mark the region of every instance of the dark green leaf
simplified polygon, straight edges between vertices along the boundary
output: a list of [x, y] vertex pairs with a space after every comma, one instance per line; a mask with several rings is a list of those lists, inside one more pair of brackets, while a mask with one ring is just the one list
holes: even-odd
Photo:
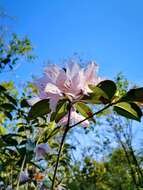
[[6, 88], [1, 85], [0, 86], [0, 92], [5, 92], [6, 90]]
[[140, 108], [134, 103], [120, 102], [121, 103], [117, 103], [115, 107], [114, 105], [114, 112], [115, 110], [118, 114], [123, 116], [127, 118], [135, 120], [140, 121], [142, 116], [142, 112]]
[[10, 102], [16, 106], [17, 106], [17, 102], [16, 99], [9, 95], [5, 93], [5, 95]]
[[21, 101], [21, 106], [22, 108], [26, 107], [30, 107], [30, 106], [27, 101], [28, 100], [24, 99]]
[[49, 100], [48, 99], [44, 99], [42, 100], [41, 100], [32, 106], [29, 112], [28, 117], [30, 119], [37, 119], [35, 118], [40, 117], [46, 114], [50, 113], [51, 110], [50, 109]]
[[3, 134], [2, 139], [7, 145], [8, 146], [17, 146], [18, 144], [18, 142], [10, 136], [8, 135], [4, 135]]
[[3, 111], [7, 110], [11, 111], [15, 109], [16, 109], [14, 105], [9, 103], [5, 103], [0, 105], [0, 110], [5, 110]]
[[88, 100], [87, 102], [91, 103], [95, 103], [96, 104], [101, 103], [106, 104], [111, 102], [116, 92], [116, 85], [113, 81], [109, 80], [105, 80], [105, 81], [100, 82], [97, 86], [89, 85], [89, 87], [93, 92], [88, 95], [90, 96], [86, 96], [82, 99]]
[[109, 99], [112, 99], [115, 94], [117, 89], [116, 85], [113, 81], [109, 80], [105, 80], [101, 82], [96, 86], [103, 90], [103, 92], [107, 95]]
[[121, 97], [121, 101], [136, 102], [143, 102], [143, 86], [142, 88], [138, 88], [129, 90], [125, 95], [125, 97], [124, 95], [122, 99]]
[[5, 116], [11, 120], [12, 120], [12, 114], [10, 112], [4, 111]]

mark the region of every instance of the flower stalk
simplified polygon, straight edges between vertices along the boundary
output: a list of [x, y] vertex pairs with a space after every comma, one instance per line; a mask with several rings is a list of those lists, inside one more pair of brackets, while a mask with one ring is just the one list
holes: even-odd
[[51, 190], [54, 190], [56, 175], [58, 166], [61, 153], [65, 139], [70, 128], [70, 123], [71, 109], [71, 103], [69, 103], [69, 108], [68, 117], [67, 126], [66, 124], [65, 128], [61, 141], [58, 153], [55, 167], [54, 171], [54, 175], [53, 176]]

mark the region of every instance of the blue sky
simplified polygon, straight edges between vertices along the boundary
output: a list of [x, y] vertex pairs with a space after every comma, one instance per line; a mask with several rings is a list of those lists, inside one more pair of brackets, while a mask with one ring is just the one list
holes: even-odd
[[128, 79], [134, 83], [143, 84], [143, 78], [142, 74], [143, 70], [143, 34], [143, 1], [141, 0], [98, 0], [22, 0], [0, 0], [0, 6], [6, 10], [8, 14], [15, 17], [11, 25], [11, 30], [22, 36], [27, 35], [31, 40], [35, 48], [35, 53], [38, 57], [35, 62], [30, 64], [25, 63], [19, 66], [14, 72], [1, 75], [1, 79], [10, 79], [22, 81], [29, 80], [32, 74], [36, 75], [42, 74], [43, 66], [49, 59], [59, 64], [63, 59], [70, 57], [75, 53], [78, 53], [84, 60], [96, 60], [100, 67], [100, 75], [111, 78], [115, 77], [118, 72], [122, 71]]
[[[38, 57], [34, 63], [24, 63], [17, 66], [13, 72], [0, 74], [0, 81], [13, 79], [19, 86], [26, 81], [31, 79], [31, 75], [40, 75], [46, 62], [50, 60], [57, 64], [61, 63], [63, 59], [70, 57], [75, 53], [78, 53], [81, 58], [85, 60], [96, 60], [100, 67], [100, 75], [113, 79], [119, 71], [123, 72], [126, 77], [134, 83], [141, 85], [143, 85], [143, 10], [143, 0], [66, 0], [8, 0], [0, 0], [0, 6], [6, 10], [9, 15], [14, 17], [14, 21], [8, 22], [10, 30], [14, 31], [21, 36], [27, 35], [31, 40], [35, 49], [35, 53]], [[141, 127], [142, 123], [138, 124], [134, 124]], [[142, 134], [137, 136], [139, 140]], [[4, 23], [8, 23], [6, 19]]]

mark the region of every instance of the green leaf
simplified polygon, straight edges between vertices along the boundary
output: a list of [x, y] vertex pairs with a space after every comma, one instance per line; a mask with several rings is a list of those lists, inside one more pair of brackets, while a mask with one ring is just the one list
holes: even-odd
[[0, 135], [5, 135], [7, 133], [7, 129], [2, 126], [0, 126]]
[[115, 94], [117, 89], [116, 85], [113, 81], [109, 80], [105, 80], [101, 82], [96, 86], [103, 90], [103, 92], [107, 95], [108, 99], [112, 99]]
[[121, 99], [121, 101], [136, 102], [143, 102], [143, 87], [140, 88], [132, 89], [128, 91], [125, 95], [125, 97], [124, 95]]
[[48, 99], [45, 99], [41, 100], [32, 106], [29, 112], [28, 117], [30, 119], [36, 119], [36, 118], [44, 115], [50, 113], [51, 110], [50, 109], [49, 100]]
[[24, 99], [20, 101], [22, 102], [20, 104], [22, 108], [26, 107], [30, 107], [30, 106], [27, 101], [28, 100]]
[[5, 95], [10, 102], [16, 106], [17, 106], [17, 102], [15, 98], [5, 93]]
[[53, 130], [53, 128], [54, 130], [56, 126], [55, 121], [51, 121], [48, 125], [49, 128]]
[[12, 120], [12, 114], [10, 112], [6, 111], [4, 111], [5, 116], [11, 120]]
[[95, 104], [97, 104], [105, 102], [109, 102], [108, 97], [104, 92], [103, 90], [96, 86], [91, 86], [90, 84], [90, 89], [94, 92], [90, 93], [88, 94], [90, 95], [85, 95], [83, 98], [84, 101], [88, 103]]
[[10, 103], [3, 103], [5, 104], [1, 104], [0, 107], [1, 110], [7, 110], [11, 111], [15, 109], [16, 109], [14, 105]]
[[61, 99], [58, 103], [56, 107], [56, 111], [51, 114], [51, 116], [50, 120], [53, 121], [55, 120], [56, 123], [60, 121], [68, 112], [68, 104], [67, 100], [63, 100], [65, 99], [62, 100]]
[[113, 81], [109, 80], [105, 80], [105, 81], [100, 82], [97, 86], [89, 85], [89, 87], [93, 92], [88, 95], [90, 96], [86, 96], [82, 99], [84, 100], [87, 100], [87, 102], [95, 104], [103, 103], [104, 104], [110, 103], [116, 92], [116, 85]]
[[127, 118], [139, 121], [141, 121], [142, 113], [141, 109], [134, 103], [122, 102], [118, 103], [117, 103], [115, 107], [114, 105], [114, 112], [115, 110], [118, 114], [123, 116]]
[[7, 145], [8, 146], [17, 146], [18, 144], [18, 143], [14, 138], [13, 140], [12, 135], [4, 135], [3, 134], [2, 139]]
[[0, 86], [0, 93], [3, 92], [7, 91], [6, 90], [6, 88], [1, 85]]
[[[94, 115], [93, 114], [93, 113], [90, 107], [84, 103], [80, 102], [79, 102], [75, 104], [74, 105], [74, 106], [79, 113], [86, 118], [87, 117]], [[95, 121], [92, 117], [91, 119], [95, 122]]]

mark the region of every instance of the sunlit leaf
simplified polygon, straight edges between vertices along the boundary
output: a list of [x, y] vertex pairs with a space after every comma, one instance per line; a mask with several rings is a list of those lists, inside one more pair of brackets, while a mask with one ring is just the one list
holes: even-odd
[[[94, 115], [93, 114], [93, 113], [90, 107], [84, 103], [80, 102], [77, 102], [74, 106], [79, 113], [86, 118], [87, 117]], [[95, 121], [93, 118], [92, 120], [95, 122]]]
[[91, 85], [89, 85], [89, 88], [94, 92], [90, 93], [89, 92], [89, 96], [85, 96], [83, 99], [87, 100], [87, 102], [95, 104], [103, 103], [104, 104], [110, 103], [116, 92], [117, 88], [116, 89], [116, 85], [113, 81], [109, 80], [107, 80], [100, 82], [97, 86]]
[[0, 126], [0, 135], [5, 135], [7, 133], [7, 129], [2, 126]]
[[115, 110], [118, 114], [123, 116], [127, 118], [135, 120], [140, 121], [142, 116], [142, 112], [140, 108], [134, 103], [122, 102], [118, 103], [117, 103], [115, 107], [114, 105], [114, 112]]

